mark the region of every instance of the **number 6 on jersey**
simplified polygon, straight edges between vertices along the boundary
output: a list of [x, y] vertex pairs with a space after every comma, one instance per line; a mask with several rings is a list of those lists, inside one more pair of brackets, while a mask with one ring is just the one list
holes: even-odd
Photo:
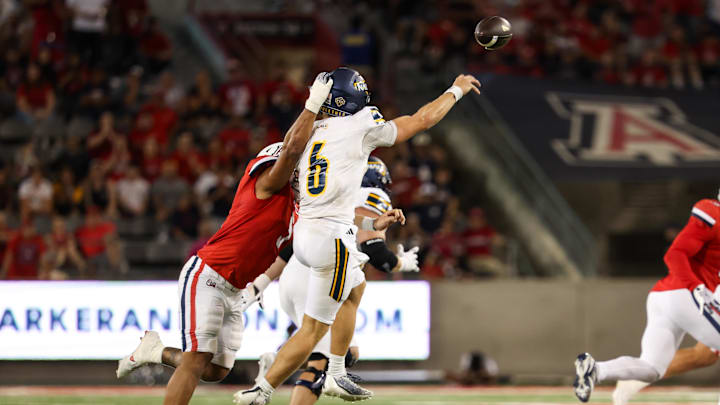
[[329, 166], [329, 162], [326, 157], [319, 155], [320, 152], [325, 145], [325, 141], [322, 141], [313, 143], [310, 156], [309, 157], [309, 169], [307, 177], [307, 189], [310, 196], [318, 196], [324, 192], [326, 185], [326, 173]]

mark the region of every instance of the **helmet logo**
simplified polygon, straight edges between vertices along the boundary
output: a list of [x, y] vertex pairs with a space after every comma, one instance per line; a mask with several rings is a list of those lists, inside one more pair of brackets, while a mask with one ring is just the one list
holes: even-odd
[[368, 91], [368, 87], [365, 81], [364, 80], [362, 81], [357, 81], [353, 83], [354, 88], [359, 91]]
[[344, 98], [342, 97], [336, 97], [335, 99], [335, 103], [338, 107], [342, 107], [346, 102]]

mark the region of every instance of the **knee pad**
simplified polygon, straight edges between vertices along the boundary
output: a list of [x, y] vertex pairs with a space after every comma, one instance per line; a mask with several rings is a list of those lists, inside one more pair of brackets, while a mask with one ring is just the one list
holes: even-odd
[[309, 367], [302, 371], [314, 374], [313, 381], [310, 381], [299, 379], [295, 382], [295, 385], [304, 387], [311, 391], [315, 396], [319, 398], [322, 392], [322, 389], [325, 381], [326, 375], [325, 371], [319, 370], [313, 367]]

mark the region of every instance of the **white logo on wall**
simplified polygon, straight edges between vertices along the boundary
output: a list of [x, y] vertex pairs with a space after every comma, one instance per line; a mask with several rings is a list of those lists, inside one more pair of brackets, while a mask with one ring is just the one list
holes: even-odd
[[716, 165], [720, 160], [720, 137], [688, 122], [684, 113], [674, 102], [666, 98], [626, 97], [559, 93], [546, 94], [546, 99], [559, 116], [570, 121], [569, 137], [565, 139], [552, 139], [551, 146], [568, 165], [642, 167], [658, 166], [669, 167], [681, 165]]

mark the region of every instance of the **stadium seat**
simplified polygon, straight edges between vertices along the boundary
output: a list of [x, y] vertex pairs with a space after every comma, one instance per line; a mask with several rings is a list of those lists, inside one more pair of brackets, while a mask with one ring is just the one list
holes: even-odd
[[20, 143], [30, 141], [32, 131], [30, 127], [17, 119], [11, 118], [4, 121], [0, 126], [0, 142], [5, 143]]

